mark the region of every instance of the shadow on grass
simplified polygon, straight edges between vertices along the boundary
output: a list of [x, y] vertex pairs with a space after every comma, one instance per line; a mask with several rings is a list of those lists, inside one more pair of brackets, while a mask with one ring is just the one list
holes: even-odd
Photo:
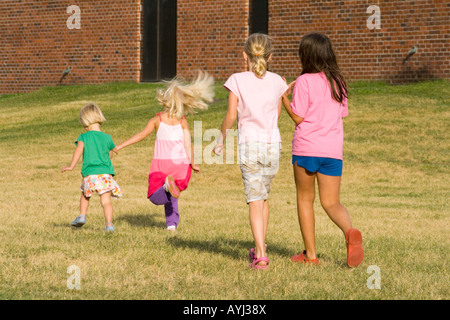
[[70, 229], [74, 231], [86, 230], [91, 229], [91, 227], [90, 225], [86, 226], [86, 225], [82, 227], [75, 227], [71, 226], [70, 221], [66, 223], [53, 223], [53, 227], [56, 228], [66, 229]]
[[[144, 228], [150, 227], [161, 228], [166, 229], [166, 225], [164, 221], [161, 221], [157, 218], [165, 216], [158, 213], [151, 214], [128, 214], [119, 216], [113, 220], [117, 221], [124, 221], [133, 226]], [[75, 228], [71, 226], [70, 221], [66, 223], [55, 223], [52, 225], [56, 228], [66, 228], [75, 230], [88, 229], [90, 226], [83, 226], [83, 228]]]
[[155, 213], [151, 214], [130, 214], [122, 215], [115, 220], [121, 221], [125, 221], [131, 225], [134, 226], [145, 228], [150, 227], [161, 228], [165, 229], [166, 225], [164, 221], [160, 221], [158, 218], [164, 216], [159, 213]]
[[[223, 255], [225, 255], [237, 260], [248, 257], [248, 253], [250, 248], [254, 247], [254, 242], [244, 240], [228, 239], [220, 237], [208, 240], [202, 240], [184, 239], [177, 236], [176, 237], [168, 238], [166, 242], [175, 247], [188, 248], [209, 253], [213, 253]], [[267, 250], [268, 255], [275, 254], [283, 256], [290, 257], [291, 250], [276, 244], [269, 244]]]

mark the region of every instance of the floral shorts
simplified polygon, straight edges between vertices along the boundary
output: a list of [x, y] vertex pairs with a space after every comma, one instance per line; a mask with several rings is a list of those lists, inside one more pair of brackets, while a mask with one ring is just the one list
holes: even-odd
[[82, 183], [80, 188], [86, 198], [90, 198], [95, 191], [100, 195], [110, 191], [112, 196], [113, 197], [117, 198], [122, 196], [122, 190], [113, 178], [112, 175], [106, 174], [99, 175], [90, 175], [84, 178], [83, 179]]
[[267, 200], [270, 190], [270, 185], [279, 168], [279, 163], [281, 144], [277, 143], [270, 144], [255, 142], [250, 142], [239, 145], [239, 155], [240, 167], [242, 174], [242, 178], [244, 183], [246, 199], [247, 204], [257, 200]]

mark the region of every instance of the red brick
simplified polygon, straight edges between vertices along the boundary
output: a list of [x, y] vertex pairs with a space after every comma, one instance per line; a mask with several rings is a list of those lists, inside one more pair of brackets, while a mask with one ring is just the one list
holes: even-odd
[[[299, 42], [302, 36], [313, 31], [326, 33], [332, 41], [342, 71], [348, 80], [367, 79], [377, 79], [392, 82], [404, 82], [448, 77], [450, 73], [449, 53], [450, 7], [443, 0], [401, 1], [336, 1], [326, 0], [318, 1], [278, 0], [269, 2], [269, 33], [274, 39], [275, 51], [273, 59], [269, 66], [270, 70], [288, 78], [296, 78], [302, 69], [297, 53]], [[1, 0], [0, 5], [0, 76], [0, 93], [27, 92], [46, 86], [57, 86], [62, 73], [68, 66], [72, 67], [71, 72], [63, 84], [85, 83], [89, 84], [119, 81], [140, 81], [140, 75], [142, 19], [140, 10], [141, 0], [57, 0], [49, 1], [27, 0]], [[246, 67], [241, 54], [245, 40], [248, 35], [248, 16], [249, 0], [178, 0], [177, 21], [177, 74], [189, 78], [199, 69], [209, 71], [219, 80], [225, 80], [231, 73], [244, 71]], [[381, 8], [381, 30], [370, 30], [365, 26], [369, 15], [365, 12], [372, 3]], [[81, 10], [81, 30], [69, 30], [65, 23], [70, 15], [66, 11], [69, 5], [78, 5]], [[402, 61], [409, 49], [418, 44], [418, 52], [403, 65]]]

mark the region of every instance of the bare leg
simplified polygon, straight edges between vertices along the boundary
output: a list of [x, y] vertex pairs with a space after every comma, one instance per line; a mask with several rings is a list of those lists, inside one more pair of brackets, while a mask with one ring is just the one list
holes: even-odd
[[86, 215], [89, 205], [89, 198], [85, 197], [83, 193], [81, 193], [80, 202], [80, 215]]
[[321, 202], [322, 206], [330, 218], [343, 232], [346, 237], [347, 249], [347, 265], [350, 267], [356, 267], [362, 262], [364, 255], [364, 251], [362, 245], [362, 238], [361, 234], [358, 230], [353, 229], [347, 209], [341, 205], [339, 198], [340, 185], [341, 177], [327, 176], [322, 174], [318, 174], [319, 190]]
[[269, 207], [268, 200], [264, 200], [263, 212], [264, 222], [264, 239], [266, 238], [267, 234], [269, 218]]
[[339, 176], [329, 176], [317, 173], [319, 189], [320, 198], [322, 206], [331, 220], [343, 231], [344, 235], [352, 226], [348, 212], [346, 208], [341, 205], [339, 197], [341, 177]]
[[111, 223], [112, 223], [113, 210], [111, 202], [111, 192], [107, 192], [101, 195], [100, 194], [100, 199], [102, 207], [103, 207], [105, 219], [106, 224]]
[[315, 219], [313, 206], [315, 197], [315, 180], [316, 174], [310, 173], [304, 168], [294, 164], [294, 174], [297, 191], [297, 206], [299, 222], [303, 240], [305, 247], [307, 259], [316, 259], [315, 236]]
[[[257, 258], [266, 257], [265, 246], [265, 227], [264, 204], [264, 200], [257, 200], [249, 203], [249, 209], [250, 223], [253, 235], [255, 242], [255, 247], [256, 251], [255, 254]], [[266, 262], [263, 261], [258, 263], [260, 265], [266, 265]]]

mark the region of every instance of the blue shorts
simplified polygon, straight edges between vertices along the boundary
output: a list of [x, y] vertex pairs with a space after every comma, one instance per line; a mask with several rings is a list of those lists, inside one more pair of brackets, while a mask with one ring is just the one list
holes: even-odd
[[342, 160], [330, 158], [318, 157], [299, 156], [293, 155], [292, 158], [292, 163], [294, 166], [296, 162], [299, 167], [304, 167], [307, 171], [314, 173], [318, 172], [325, 175], [332, 176], [342, 176], [343, 162]]

